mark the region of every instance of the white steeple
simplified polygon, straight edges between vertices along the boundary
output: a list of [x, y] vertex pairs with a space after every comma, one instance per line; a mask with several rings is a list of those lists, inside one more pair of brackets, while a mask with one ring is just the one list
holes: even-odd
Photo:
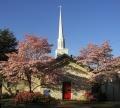
[[64, 38], [63, 29], [62, 20], [61, 11], [61, 7], [60, 5], [60, 10], [59, 23], [59, 27], [58, 40], [58, 49], [62, 49], [65, 48]]
[[59, 21], [59, 25], [58, 38], [58, 42], [56, 52], [56, 56], [58, 56], [64, 54], [68, 54], [68, 49], [65, 48], [65, 41], [63, 32], [63, 28], [62, 19], [61, 10], [62, 6], [60, 6], [60, 12]]

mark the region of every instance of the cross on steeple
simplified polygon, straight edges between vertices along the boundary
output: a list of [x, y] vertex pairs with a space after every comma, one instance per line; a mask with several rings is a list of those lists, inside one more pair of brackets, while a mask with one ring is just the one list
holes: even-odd
[[61, 11], [62, 6], [60, 5], [59, 7]]

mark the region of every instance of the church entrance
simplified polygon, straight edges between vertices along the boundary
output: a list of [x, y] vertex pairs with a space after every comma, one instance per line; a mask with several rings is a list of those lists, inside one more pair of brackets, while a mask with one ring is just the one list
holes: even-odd
[[63, 94], [63, 100], [71, 100], [71, 82], [63, 82], [63, 92], [62, 90]]

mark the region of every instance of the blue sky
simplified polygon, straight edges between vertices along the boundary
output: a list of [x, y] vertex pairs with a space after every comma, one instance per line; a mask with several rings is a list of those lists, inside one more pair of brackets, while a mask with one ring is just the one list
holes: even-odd
[[63, 22], [64, 30], [64, 34], [66, 41], [66, 46], [69, 50], [69, 53], [74, 55], [78, 55], [79, 53], [80, 48], [84, 47], [89, 43], [101, 44], [102, 42], [106, 40], [110, 41], [111, 46], [113, 49], [113, 54], [116, 56], [120, 55], [120, 4], [120, 0], [0, 0], [0, 28], [10, 28], [11, 31], [13, 31], [18, 40], [24, 39], [23, 38], [25, 34], [31, 34], [48, 38], [49, 42], [54, 44], [54, 46], [52, 50], [52, 55], [54, 55], [55, 48], [56, 48], [58, 32], [58, 26], [59, 10], [58, 6], [61, 4], [63, 8], [62, 9]]

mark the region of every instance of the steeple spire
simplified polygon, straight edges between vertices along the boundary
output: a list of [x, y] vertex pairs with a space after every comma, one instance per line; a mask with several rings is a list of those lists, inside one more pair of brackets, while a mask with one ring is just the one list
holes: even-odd
[[63, 32], [63, 28], [62, 19], [61, 10], [62, 6], [59, 6], [60, 8], [59, 22], [59, 27], [58, 40], [58, 49], [62, 49], [65, 48], [64, 36]]
[[61, 10], [62, 6], [59, 6], [60, 8], [59, 22], [59, 26], [58, 37], [58, 43], [56, 51], [56, 56], [58, 56], [64, 54], [68, 54], [68, 49], [65, 48], [65, 41], [63, 31], [63, 27], [62, 18], [62, 14]]

